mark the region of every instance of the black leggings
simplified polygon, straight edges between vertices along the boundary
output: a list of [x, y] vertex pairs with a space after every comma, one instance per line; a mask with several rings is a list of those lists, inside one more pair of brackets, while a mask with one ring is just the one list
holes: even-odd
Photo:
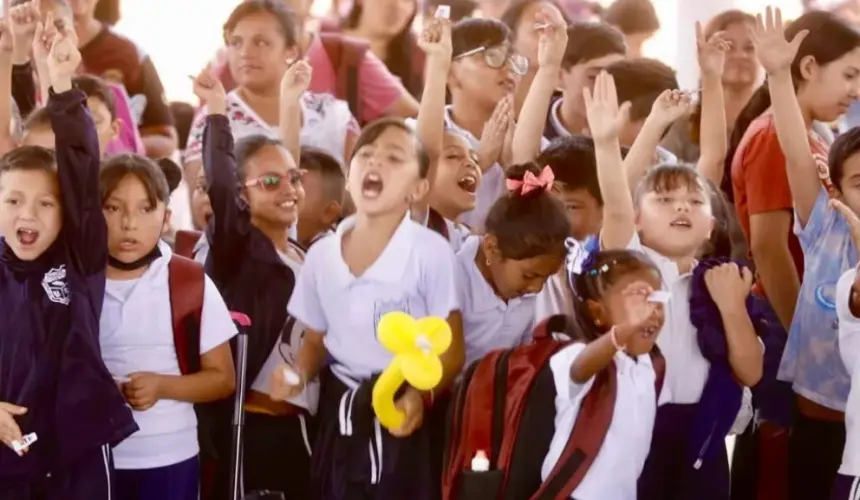
[[829, 499], [836, 476], [841, 463], [846, 437], [845, 422], [837, 422], [817, 420], [804, 416], [796, 410], [789, 440], [789, 500]]

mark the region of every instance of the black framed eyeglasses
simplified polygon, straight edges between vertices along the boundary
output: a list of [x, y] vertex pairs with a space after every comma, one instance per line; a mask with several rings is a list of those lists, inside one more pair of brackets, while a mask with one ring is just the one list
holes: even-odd
[[514, 52], [508, 47], [503, 45], [488, 47], [479, 47], [465, 52], [456, 56], [454, 60], [465, 58], [476, 54], [483, 53], [483, 57], [486, 64], [490, 67], [496, 69], [500, 69], [504, 67], [506, 63], [510, 62], [511, 68], [516, 75], [523, 76], [528, 72], [529, 66], [529, 62], [526, 57]]

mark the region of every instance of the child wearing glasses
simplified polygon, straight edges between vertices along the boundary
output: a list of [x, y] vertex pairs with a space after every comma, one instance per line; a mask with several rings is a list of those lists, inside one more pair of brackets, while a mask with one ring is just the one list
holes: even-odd
[[513, 95], [522, 77], [528, 70], [528, 60], [523, 56], [514, 52], [510, 39], [510, 29], [503, 23], [494, 19], [465, 19], [452, 27], [452, 59], [447, 85], [451, 100], [445, 111], [445, 127], [464, 135], [478, 153], [479, 163], [483, 176], [478, 189], [475, 209], [462, 215], [462, 222], [476, 229], [482, 228], [488, 211], [495, 201], [505, 192], [503, 167], [512, 165], [511, 148], [515, 123]]
[[[289, 238], [290, 231], [297, 223], [305, 195], [301, 180], [302, 174], [293, 156], [281, 142], [266, 135], [249, 135], [234, 144], [230, 121], [226, 115], [228, 98], [220, 82], [205, 71], [194, 82], [194, 93], [207, 104], [209, 112], [202, 140], [202, 156], [212, 214], [207, 230], [209, 245], [207, 272], [222, 293], [229, 308], [246, 314], [254, 321], [248, 332], [247, 375], [243, 483], [246, 491], [263, 490], [284, 493], [287, 498], [309, 498], [310, 457], [309, 418], [316, 411], [317, 387], [312, 384], [288, 401], [275, 401], [270, 395], [269, 381], [276, 365], [293, 361], [302, 340], [303, 327], [287, 314], [287, 304], [293, 292], [298, 273], [305, 255]], [[214, 491], [227, 492], [226, 484], [228, 460], [219, 460], [218, 465], [224, 468], [216, 474]], [[229, 443], [229, 429], [218, 429], [225, 443]], [[299, 101], [302, 91], [287, 93], [296, 96], [293, 102]], [[227, 457], [229, 449], [220, 449], [220, 456]], [[288, 143], [294, 143], [294, 137], [285, 137]]]

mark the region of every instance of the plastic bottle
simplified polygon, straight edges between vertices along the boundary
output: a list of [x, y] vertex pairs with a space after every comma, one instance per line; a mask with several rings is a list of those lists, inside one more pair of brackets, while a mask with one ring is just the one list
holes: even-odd
[[488, 472], [490, 467], [490, 462], [485, 451], [479, 449], [475, 455], [471, 462], [471, 468], [472, 472]]

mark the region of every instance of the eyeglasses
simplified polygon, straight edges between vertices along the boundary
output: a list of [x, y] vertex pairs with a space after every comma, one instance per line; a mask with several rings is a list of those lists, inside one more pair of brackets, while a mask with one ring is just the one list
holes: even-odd
[[277, 191], [281, 186], [285, 179], [291, 186], [295, 187], [301, 184], [301, 180], [306, 171], [301, 169], [292, 169], [286, 174], [269, 173], [245, 182], [246, 187], [260, 186], [265, 191]]
[[511, 68], [516, 75], [523, 76], [528, 72], [529, 66], [529, 62], [526, 57], [514, 52], [508, 47], [503, 45], [489, 47], [481, 47], [467, 51], [456, 56], [454, 60], [465, 58], [476, 54], [483, 53], [484, 60], [488, 67], [499, 69], [503, 68], [508, 61], [510, 61]]

